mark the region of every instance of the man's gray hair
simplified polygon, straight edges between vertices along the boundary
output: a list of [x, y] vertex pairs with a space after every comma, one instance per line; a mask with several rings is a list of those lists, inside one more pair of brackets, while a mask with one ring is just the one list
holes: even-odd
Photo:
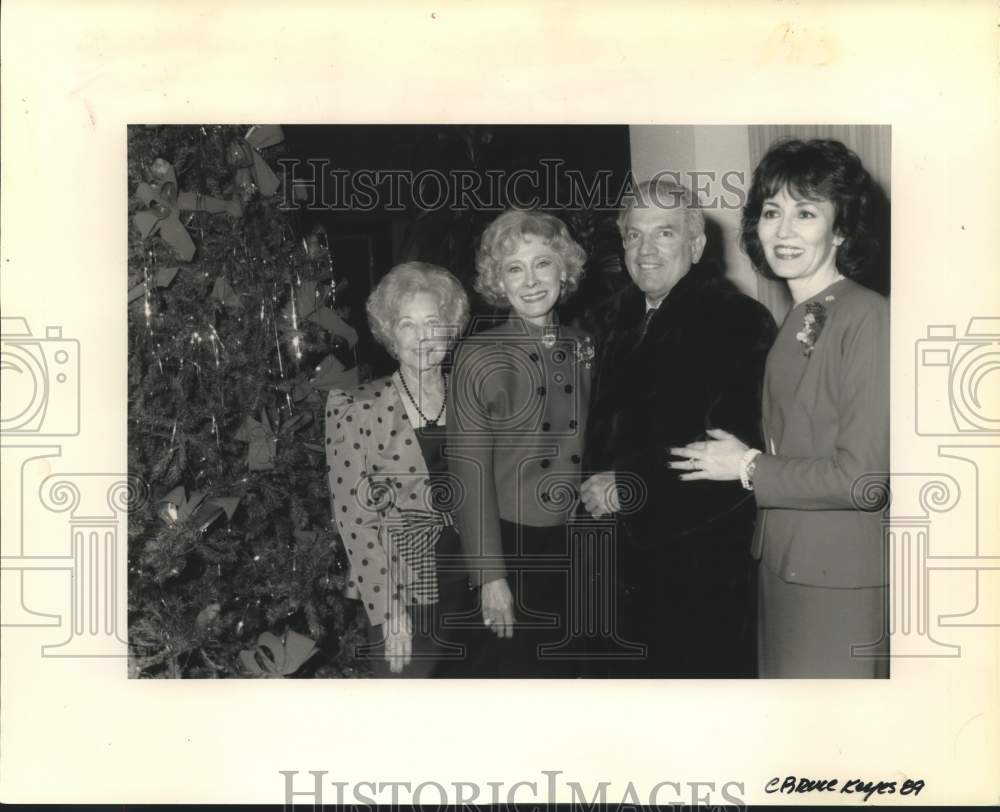
[[704, 216], [693, 193], [668, 173], [658, 173], [656, 176], [639, 184], [633, 193], [624, 200], [617, 219], [618, 228], [623, 240], [625, 236], [625, 225], [630, 211], [638, 206], [658, 208], [668, 210], [680, 207], [684, 207], [688, 237], [692, 239], [704, 234], [705, 228]]

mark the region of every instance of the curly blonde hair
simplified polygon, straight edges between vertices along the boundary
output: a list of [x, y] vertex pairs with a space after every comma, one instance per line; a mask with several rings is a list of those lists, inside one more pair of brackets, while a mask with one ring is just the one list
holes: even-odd
[[511, 306], [501, 282], [500, 271], [503, 260], [517, 249], [518, 242], [530, 237], [539, 238], [555, 251], [565, 274], [565, 285], [560, 295], [561, 300], [576, 290], [583, 275], [586, 254], [582, 247], [572, 238], [565, 224], [555, 216], [540, 211], [508, 210], [495, 219], [484, 231], [480, 240], [476, 261], [477, 276], [474, 285], [475, 289], [487, 303], [496, 306]]

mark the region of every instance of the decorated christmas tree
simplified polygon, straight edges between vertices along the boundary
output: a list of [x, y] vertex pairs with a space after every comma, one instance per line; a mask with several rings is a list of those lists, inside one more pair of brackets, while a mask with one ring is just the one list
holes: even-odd
[[288, 205], [290, 180], [274, 172], [282, 149], [282, 130], [275, 126], [143, 126], [128, 129], [129, 218], [128, 319], [129, 470], [143, 486], [129, 514], [129, 621], [130, 675], [140, 677], [351, 676], [365, 673], [354, 660], [354, 645], [364, 641], [363, 619], [342, 593], [346, 577], [345, 556], [331, 516], [323, 441], [323, 410], [328, 390], [357, 381], [354, 329], [337, 314], [337, 269], [321, 231], [304, 232]]

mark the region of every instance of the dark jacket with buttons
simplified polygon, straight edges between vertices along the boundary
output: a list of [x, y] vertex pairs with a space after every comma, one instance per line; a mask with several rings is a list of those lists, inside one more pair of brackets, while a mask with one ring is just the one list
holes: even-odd
[[505, 323], [465, 338], [457, 351], [450, 382], [447, 454], [450, 472], [462, 483], [464, 492], [454, 515], [469, 562], [473, 583], [505, 577], [500, 534], [500, 519], [539, 528], [564, 524], [577, 503], [594, 352], [591, 337], [577, 328], [557, 324], [546, 332], [512, 315]]

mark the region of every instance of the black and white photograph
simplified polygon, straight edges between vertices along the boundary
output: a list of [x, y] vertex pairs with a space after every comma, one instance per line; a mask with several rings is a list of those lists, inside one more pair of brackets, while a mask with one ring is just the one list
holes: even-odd
[[129, 514], [130, 673], [137, 677], [731, 678], [888, 676], [887, 575], [883, 533], [889, 466], [889, 195], [891, 130], [888, 126], [146, 125], [129, 127], [129, 472], [148, 498]]
[[644, 3], [392, 2], [133, 4], [8, 0], [0, 17], [0, 755], [0, 802], [10, 806], [259, 804], [279, 808], [461, 807], [465, 809], [991, 804], [998, 798], [1000, 537], [994, 494], [1000, 481], [1000, 234], [995, 2], [768, 0]]

